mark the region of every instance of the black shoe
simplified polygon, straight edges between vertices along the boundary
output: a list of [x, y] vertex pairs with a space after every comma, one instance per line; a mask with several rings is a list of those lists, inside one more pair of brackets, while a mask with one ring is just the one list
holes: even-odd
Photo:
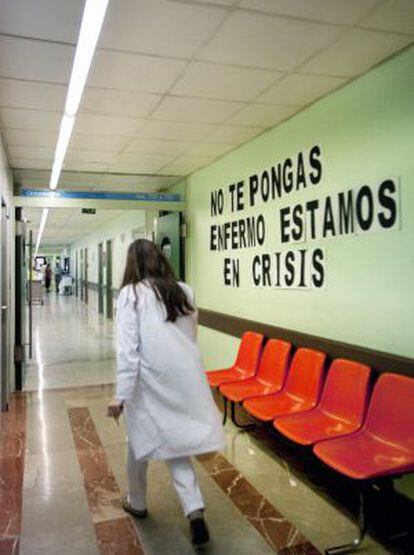
[[200, 546], [208, 542], [210, 538], [209, 531], [206, 522], [202, 516], [195, 518], [189, 520], [191, 538], [192, 544], [196, 546]]
[[137, 518], [143, 518], [147, 517], [148, 513], [147, 509], [142, 510], [134, 509], [129, 502], [127, 497], [125, 494], [122, 499], [122, 506], [124, 510], [133, 516]]

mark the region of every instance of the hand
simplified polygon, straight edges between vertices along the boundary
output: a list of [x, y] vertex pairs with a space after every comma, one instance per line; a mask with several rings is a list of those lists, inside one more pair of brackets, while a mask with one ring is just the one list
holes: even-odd
[[110, 417], [114, 418], [117, 423], [119, 418], [123, 412], [124, 404], [123, 402], [116, 400], [114, 400], [108, 405], [107, 410], [107, 416]]

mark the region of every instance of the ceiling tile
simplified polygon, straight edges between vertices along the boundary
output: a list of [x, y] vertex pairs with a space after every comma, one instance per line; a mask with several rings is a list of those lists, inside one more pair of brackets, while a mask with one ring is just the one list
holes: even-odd
[[75, 121], [74, 133], [82, 133], [96, 135], [107, 135], [130, 136], [134, 135], [139, 128], [143, 125], [144, 120], [131, 118], [119, 117], [114, 117], [85, 113], [79, 113]]
[[69, 148], [65, 160], [67, 162], [85, 162], [92, 163], [96, 162], [100, 163], [104, 163], [108, 165], [113, 162], [118, 155], [117, 152], [104, 151], [82, 150], [76, 150], [72, 148]]
[[0, 105], [10, 107], [40, 109], [56, 111], [63, 110], [67, 91], [67, 86], [32, 82], [30, 81], [23, 81], [11, 79], [4, 79], [0, 78]]
[[306, 72], [353, 77], [365, 72], [377, 63], [396, 52], [411, 42], [412, 38], [405, 35], [401, 35], [358, 29], [352, 29], [345, 34], [333, 44], [303, 65], [300, 69]]
[[64, 165], [64, 169], [68, 171], [74, 171], [97, 172], [105, 172], [108, 168], [108, 164], [97, 162], [93, 162], [71, 161], [65, 161]]
[[[229, 7], [236, 5], [239, 1], [240, 0], [202, 0], [203, 4], [211, 4], [212, 6]], [[182, 2], [182, 0], [169, 0], [172, 2]]]
[[219, 123], [226, 119], [244, 105], [240, 102], [224, 101], [196, 98], [166, 96], [153, 115], [154, 119], [172, 120], [180, 122], [197, 123]]
[[49, 160], [53, 160], [54, 156], [54, 148], [31, 147], [27, 146], [9, 146], [9, 154], [12, 159], [34, 159]]
[[77, 41], [84, 4], [84, 0], [29, 0], [1, 0], [1, 9], [0, 32], [5, 33], [23, 36], [28, 36], [51, 40], [69, 42], [75, 44]]
[[296, 20], [263, 15], [236, 10], [227, 20], [210, 43], [203, 48], [197, 56], [198, 59], [230, 63], [259, 68], [276, 69], [292, 69], [309, 57], [312, 53], [327, 45], [341, 33], [343, 27], [326, 24], [321, 24]]
[[119, 152], [123, 149], [130, 139], [126, 136], [108, 135], [95, 135], [75, 133], [72, 136], [70, 144], [71, 148], [78, 150], [82, 149], [98, 151], [113, 151]]
[[12, 129], [5, 129], [4, 133], [7, 145], [36, 147], [55, 148], [57, 140], [57, 132], [52, 132]]
[[122, 50], [187, 58], [191, 57], [194, 53], [211, 35], [220, 21], [227, 13], [223, 10], [210, 7], [198, 6], [187, 3], [177, 3], [166, 0], [118, 0], [114, 2], [110, 2], [106, 19], [100, 39], [100, 46]]
[[210, 98], [247, 101], [253, 98], [278, 78], [284, 74], [280, 72], [240, 67], [218, 64], [214, 64], [203, 62], [192, 62], [171, 91], [172, 94]]
[[175, 155], [163, 155], [151, 154], [135, 153], [129, 152], [118, 155], [114, 161], [117, 165], [139, 165], [155, 167], [161, 167], [172, 162], [176, 157]]
[[348, 80], [343, 78], [327, 76], [300, 74], [290, 74], [274, 85], [255, 100], [258, 102], [303, 106], [332, 91], [345, 84]]
[[234, 126], [225, 124], [227, 125], [216, 126], [209, 135], [205, 138], [205, 142], [215, 142], [233, 144], [242, 144], [263, 132], [263, 127], [252, 127]]
[[96, 52], [95, 58], [88, 81], [89, 85], [93, 86], [113, 89], [130, 90], [158, 93], [163, 93], [167, 91], [183, 69], [185, 68], [186, 62], [178, 60], [121, 52], [101, 51]]
[[121, 116], [146, 117], [153, 109], [161, 97], [160, 95], [133, 91], [126, 91], [105, 89], [101, 89], [89, 87], [85, 91], [82, 100], [81, 107], [81, 111], [106, 114], [114, 116], [120, 115]]
[[200, 140], [215, 128], [213, 125], [205, 124], [193, 124], [174, 122], [151, 120], [143, 125], [141, 129], [137, 132], [136, 136], [146, 138], [174, 139], [187, 141]]
[[249, 125], [266, 128], [270, 127], [286, 119], [293, 114], [298, 111], [299, 107], [273, 105], [267, 104], [251, 104], [236, 114], [236, 115], [229, 119], [227, 123], [235, 125]]
[[149, 154], [170, 155], [175, 155], [177, 156], [183, 153], [193, 145], [193, 142], [188, 141], [155, 139], [135, 138], [126, 146], [125, 152], [132, 152]]
[[185, 154], [170, 163], [170, 166], [174, 166], [178, 167], [180, 166], [185, 167], [190, 169], [194, 169], [205, 166], [213, 162], [216, 156], [193, 156]]
[[164, 167], [159, 170], [157, 174], [164, 175], [175, 176], [177, 179], [174, 180], [178, 181], [178, 177], [184, 177], [195, 171], [194, 169], [190, 169], [186, 166], [180, 165], [176, 165], [172, 164]]
[[12, 168], [27, 168], [47, 170], [51, 170], [52, 164], [52, 160], [30, 159], [22, 159], [11, 159], [10, 164]]
[[215, 143], [211, 143], [203, 142], [194, 145], [189, 149], [185, 153], [186, 156], [221, 156], [230, 151], [236, 148], [237, 145], [231, 144]]
[[20, 129], [37, 129], [45, 131], [56, 131], [59, 127], [61, 118], [61, 114], [57, 112], [51, 112], [36, 110], [5, 108], [0, 108], [0, 117], [5, 128]]
[[268, 13], [291, 16], [306, 19], [343, 24], [353, 24], [370, 10], [378, 4], [381, 0], [283, 0], [241, 0], [239, 7], [243, 7]]
[[70, 76], [74, 53], [74, 48], [70, 46], [4, 36], [0, 36], [0, 76], [5, 77], [41, 81], [47, 81], [57, 83], [68, 83]]
[[133, 162], [129, 163], [125, 162], [119, 162], [113, 164], [109, 166], [109, 171], [112, 173], [118, 173], [141, 174], [155, 174], [160, 171], [162, 166], [158, 165], [154, 165], [149, 163], [140, 162]]
[[379, 7], [363, 20], [358, 23], [362, 26], [375, 29], [392, 31], [404, 33], [414, 34], [414, 4], [413, 0], [388, 0], [379, 4]]

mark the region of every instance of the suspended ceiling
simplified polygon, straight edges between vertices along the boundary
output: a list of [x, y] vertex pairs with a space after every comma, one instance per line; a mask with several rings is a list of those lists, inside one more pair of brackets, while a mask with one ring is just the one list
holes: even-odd
[[[125, 213], [125, 211], [111, 210], [97, 210], [95, 214], [82, 214], [81, 209], [74, 209], [60, 208], [49, 211], [48, 219], [42, 240], [42, 246], [47, 248], [68, 246], [93, 232], [94, 230]], [[35, 242], [39, 228], [42, 211], [42, 209], [25, 209], [24, 212], [27, 222], [27, 231], [32, 230]]]
[[[161, 189], [211, 162], [372, 68], [376, 64], [414, 42], [414, 2], [409, 0], [111, 0], [66, 160], [60, 188], [137, 190], [150, 191]], [[47, 186], [82, 14], [84, 0], [2, 0], [0, 23], [0, 122], [11, 165], [15, 170], [16, 181], [23, 186]]]

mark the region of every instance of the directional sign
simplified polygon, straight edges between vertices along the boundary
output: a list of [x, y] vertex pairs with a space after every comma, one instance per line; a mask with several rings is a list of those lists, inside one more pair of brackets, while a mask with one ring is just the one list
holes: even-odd
[[22, 189], [18, 195], [24, 197], [54, 199], [52, 198], [71, 199], [96, 200], [113, 200], [149, 202], [180, 202], [181, 198], [179, 194], [156, 193], [127, 193], [80, 191], [66, 191], [62, 190], [56, 191], [32, 189]]

